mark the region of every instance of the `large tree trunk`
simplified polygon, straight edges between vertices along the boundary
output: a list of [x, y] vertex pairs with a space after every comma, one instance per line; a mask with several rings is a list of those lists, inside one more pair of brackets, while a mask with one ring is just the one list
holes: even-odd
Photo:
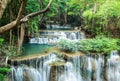
[[1, 19], [4, 12], [7, 6], [7, 4], [12, 0], [0, 0], [0, 19]]

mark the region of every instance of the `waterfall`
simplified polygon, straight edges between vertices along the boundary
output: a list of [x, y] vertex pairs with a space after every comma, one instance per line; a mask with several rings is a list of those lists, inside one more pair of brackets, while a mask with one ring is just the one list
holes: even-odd
[[110, 81], [120, 81], [120, 56], [119, 56], [117, 51], [113, 51], [111, 54], [109, 60], [108, 58], [107, 67], [107, 75], [106, 73], [107, 77], [107, 80]]
[[52, 54], [50, 54], [50, 55], [46, 57], [47, 56], [44, 56], [35, 60], [31, 60], [26, 64], [22, 63], [18, 63], [19, 66], [12, 66], [11, 70], [12, 68], [12, 81], [49, 81], [50, 76], [50, 72], [51, 66], [49, 66], [49, 62], [50, 63], [56, 60], [57, 60], [56, 55]]
[[77, 75], [72, 64], [73, 63], [67, 62], [65, 65], [65, 71], [64, 72], [60, 77], [58, 81], [82, 81], [81, 78], [80, 80], [78, 76], [77, 78]]
[[91, 77], [92, 73], [91, 75], [92, 71], [92, 61], [91, 63], [92, 58], [90, 57], [87, 58], [87, 64], [88, 62], [87, 67], [87, 69], [88, 73], [87, 71], [88, 75], [87, 74], [88, 81], [91, 81]]
[[[101, 75], [102, 75], [102, 71], [104, 64], [104, 57], [103, 57], [99, 55], [98, 54], [98, 59], [95, 59], [95, 67], [96, 77], [96, 81], [103, 81]], [[97, 57], [96, 56], [96, 58], [97, 58]]]
[[77, 39], [76, 34], [72, 32], [70, 35], [69, 39], [74, 40], [76, 40]]
[[60, 32], [60, 36], [59, 39], [66, 39], [66, 34], [64, 32]]
[[[62, 65], [58, 66], [54, 66], [50, 65], [51, 63], [56, 62], [59, 60], [61, 60], [56, 54], [52, 53], [46, 56], [43, 56], [36, 59], [30, 60], [23, 62], [18, 62], [18, 65], [16, 66], [14, 66], [14, 62], [11, 68], [12, 70], [12, 81], [119, 81], [120, 79], [120, 56], [119, 56], [117, 51], [113, 51], [110, 56], [107, 60], [107, 62], [105, 62], [105, 60], [104, 56], [100, 55], [86, 55], [80, 56], [80, 55], [69, 57], [68, 55], [67, 61]], [[62, 61], [64, 61], [63, 58]]]
[[47, 29], [53, 29], [58, 30], [59, 29], [60, 31], [60, 27], [62, 29], [68, 28], [66, 29], [73, 29], [70, 25], [62, 26], [61, 26], [57, 24], [55, 25], [56, 24], [52, 25], [54, 24], [50, 25], [46, 25]]
[[63, 39], [76, 40], [80, 40], [85, 38], [85, 36], [83, 32], [77, 31], [73, 30], [75, 31], [51, 31], [53, 30], [49, 31], [45, 30], [44, 31], [40, 31], [39, 33], [40, 35], [41, 36], [37, 37], [30, 38], [30, 43], [43, 44], [54, 44], [58, 42], [60, 40], [58, 39]]
[[80, 57], [78, 56], [74, 56], [73, 58], [72, 56], [72, 61], [71, 62], [67, 62], [64, 66], [65, 67], [64, 72], [60, 77], [58, 81], [83, 81], [82, 78], [81, 74], [80, 65], [81, 61], [80, 63]]

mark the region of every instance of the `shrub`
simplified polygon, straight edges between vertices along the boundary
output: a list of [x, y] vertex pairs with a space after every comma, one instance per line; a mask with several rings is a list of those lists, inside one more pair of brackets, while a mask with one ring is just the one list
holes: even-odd
[[117, 41], [119, 40], [116, 39], [104, 37], [95, 37], [97, 38], [90, 39], [82, 40], [80, 44], [82, 45], [82, 48], [79, 50], [83, 51], [81, 50], [91, 52], [101, 53], [102, 52], [106, 54], [110, 53], [110, 51], [115, 50], [120, 50], [120, 46], [118, 44], [117, 46]]
[[10, 72], [10, 69], [5, 67], [1, 68], [0, 69], [0, 81], [6, 81], [5, 78], [6, 80], [6, 76], [5, 76], [7, 72]]
[[17, 47], [15, 46], [11, 46], [7, 44], [8, 45], [5, 44], [1, 46], [0, 50], [0, 54], [1, 54], [5, 56], [16, 56], [18, 54], [17, 51]]
[[5, 76], [2, 74], [0, 74], [0, 81], [5, 81]]
[[4, 40], [3, 38], [0, 38], [0, 44], [1, 46]]
[[10, 69], [5, 67], [1, 68], [0, 69], [0, 73], [4, 73], [3, 74], [10, 71]]
[[77, 42], [65, 40], [60, 40], [58, 44], [58, 47], [64, 51], [74, 52], [79, 51], [87, 53], [89, 52], [92, 53], [90, 52], [95, 53], [96, 53], [111, 54], [109, 53], [113, 50], [118, 50], [119, 52], [120, 48], [120, 42], [119, 41], [120, 39], [115, 39], [102, 36], [98, 36], [98, 37], [91, 39], [85, 39]]
[[61, 39], [58, 43], [58, 47], [62, 50], [66, 52], [77, 52], [78, 49], [77, 48], [76, 42], [71, 41], [66, 39]]

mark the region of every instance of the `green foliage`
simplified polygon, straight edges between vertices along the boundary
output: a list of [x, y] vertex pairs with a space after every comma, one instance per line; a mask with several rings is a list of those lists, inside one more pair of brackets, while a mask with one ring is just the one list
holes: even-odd
[[39, 21], [38, 23], [38, 18], [33, 18], [33, 19], [29, 21], [30, 29], [31, 32], [34, 33], [38, 33], [38, 25]]
[[90, 39], [86, 39], [81, 41], [80, 43], [82, 46], [80, 50], [82, 51], [89, 52], [101, 53], [108, 54], [113, 50], [120, 50], [120, 46], [117, 45], [117, 41], [119, 40], [116, 39], [104, 37], [95, 37], [97, 38]]
[[[29, 0], [27, 2], [26, 9], [27, 11], [25, 12], [29, 14], [30, 13], [36, 12], [40, 10], [40, 5], [38, 0]], [[39, 18], [41, 17], [37, 16], [39, 17], [36, 17], [29, 21], [30, 30], [33, 34], [34, 31], [34, 33], [38, 32], [38, 26]]]
[[50, 52], [51, 48], [52, 47], [46, 47], [45, 51], [43, 52], [47, 53]]
[[0, 74], [0, 81], [5, 81], [5, 76], [2, 74]]
[[58, 47], [62, 50], [66, 52], [76, 52], [77, 50], [77, 45], [75, 43], [77, 42], [73, 42], [69, 40], [61, 39], [58, 43]]
[[39, 2], [38, 0], [27, 0], [27, 2], [26, 9], [28, 13], [30, 13], [34, 12], [39, 11], [40, 7]]
[[84, 18], [85, 16], [87, 20], [88, 19], [89, 22], [93, 17], [94, 14], [93, 14], [92, 10], [86, 10], [83, 14]]
[[120, 39], [118, 39], [117, 44], [119, 47], [120, 45]]
[[[72, 17], [71, 22], [74, 17], [76, 20], [76, 22], [83, 22], [85, 23], [81, 23], [85, 26], [84, 28], [90, 33], [88, 34], [92, 34], [92, 36], [99, 35], [99, 33], [104, 33], [102, 34], [108, 35], [110, 34], [108, 29], [110, 21], [111, 21], [115, 24], [116, 24], [117, 27], [120, 28], [119, 21], [120, 21], [119, 16], [120, 18], [120, 11], [119, 13], [120, 7], [120, 1], [118, 0], [112, 0], [114, 1], [110, 0], [54, 0], [52, 4], [51, 9], [52, 10], [51, 14], [47, 14], [48, 19], [50, 17], [55, 19], [59, 18], [64, 19], [64, 15], [65, 17], [67, 12], [67, 16], [70, 17], [72, 16], [73, 18]], [[79, 16], [80, 20], [77, 21], [77, 19]], [[77, 18], [75, 17], [76, 15], [77, 17]], [[69, 17], [68, 19], [70, 19]], [[69, 15], [71, 16], [68, 16]], [[82, 21], [81, 20], [82, 18]]]
[[[115, 1], [117, 0], [112, 1], [110, 0], [102, 1], [104, 0], [98, 1], [99, 0], [95, 1], [94, 2], [91, 7], [92, 8], [89, 8], [83, 11], [82, 16], [83, 16], [85, 21], [84, 20], [85, 24], [86, 30], [88, 30], [91, 34], [100, 35], [98, 34], [102, 32], [104, 34], [109, 35], [109, 31], [107, 31], [107, 30], [109, 26], [110, 21], [111, 21], [118, 26], [119, 22], [118, 23], [120, 14], [119, 9], [120, 11], [120, 1]], [[113, 24], [114, 28], [115, 28], [115, 27]]]
[[103, 5], [102, 3], [102, 7], [101, 5], [98, 11], [97, 10], [96, 16], [101, 17], [106, 17], [104, 18], [109, 17], [118, 17], [120, 14], [119, 10], [120, 8], [120, 2], [118, 1], [106, 1]]
[[98, 36], [98, 37], [91, 39], [87, 39], [77, 42], [73, 42], [66, 40], [61, 40], [58, 44], [58, 46], [61, 50], [71, 52], [77, 52], [78, 51], [88, 53], [90, 52], [91, 54], [91, 52], [96, 53], [111, 54], [109, 53], [113, 50], [120, 50], [120, 43], [119, 45], [120, 42], [118, 41], [119, 39], [108, 38], [103, 36]]
[[6, 73], [11, 71], [9, 70], [11, 69], [4, 67], [2, 68], [0, 68], [0, 81], [6, 81]]
[[9, 56], [7, 57], [11, 56], [15, 56], [19, 53], [17, 53], [17, 48], [18, 47], [14, 46], [3, 44], [0, 49], [0, 54], [5, 56]]
[[0, 46], [1, 46], [4, 40], [3, 38], [0, 38]]
[[5, 73], [10, 72], [10, 69], [5, 67], [1, 68], [0, 69], [0, 73], [4, 74]]

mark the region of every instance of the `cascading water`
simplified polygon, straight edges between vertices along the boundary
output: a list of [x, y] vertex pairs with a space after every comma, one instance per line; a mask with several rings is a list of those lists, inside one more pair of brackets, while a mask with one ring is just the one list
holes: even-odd
[[107, 73], [106, 71], [107, 75], [106, 73], [107, 77], [107, 80], [110, 81], [120, 81], [120, 56], [119, 56], [117, 51], [116, 51], [112, 52], [112, 53], [109, 59], [108, 58], [107, 67]]
[[48, 32], [48, 33], [45, 33], [45, 32], [45, 30], [43, 34], [40, 34], [43, 35], [44, 34], [45, 35], [47, 36], [43, 36], [32, 38], [30, 39], [30, 43], [34, 43], [43, 44], [55, 43], [60, 39], [65, 39], [76, 40], [80, 40], [85, 38], [84, 34], [81, 34], [83, 33], [78, 31], [74, 32], [69, 32], [61, 31], [51, 32], [51, 34], [49, 30], [49, 33], [47, 30], [46, 32]]
[[79, 79], [76, 81], [94, 81], [92, 80], [97, 81], [102, 81], [100, 77], [101, 77], [102, 68], [101, 70], [102, 66], [103, 68], [104, 61], [103, 57], [98, 56], [94, 57], [90, 56], [78, 56], [76, 57], [72, 57], [72, 63], [74, 66], [75, 71], [77, 79]]
[[72, 40], [76, 40], [77, 38], [75, 33], [71, 33], [69, 39]]
[[[86, 55], [80, 56], [82, 55], [73, 56], [75, 55], [71, 56], [73, 57], [67, 56], [67, 60], [59, 59], [54, 53], [48, 55], [25, 61], [20, 61], [22, 62], [16, 61], [18, 62], [13, 62], [11, 67], [12, 71], [12, 81], [120, 81], [120, 57], [117, 51], [113, 51], [110, 56], [110, 57], [106, 62], [106, 59], [108, 59], [101, 55], [91, 55], [93, 54]], [[45, 44], [49, 44], [58, 42], [59, 39], [65, 39], [74, 40], [72, 41], [80, 40], [85, 38], [84, 33], [83, 33], [79, 31], [49, 31], [45, 30], [47, 31], [40, 31], [40, 37], [38, 37], [30, 38], [30, 43]], [[62, 62], [64, 62], [64, 64], [58, 66], [54, 65], [52, 67], [52, 63], [56, 63], [58, 60]], [[60, 27], [58, 26], [57, 26], [58, 28]], [[66, 62], [64, 61], [66, 60]], [[55, 26], [56, 28], [56, 25]]]
[[46, 30], [38, 32], [41, 34], [39, 35], [41, 36], [37, 37], [30, 38], [30, 43], [44, 44], [51, 44], [52, 43], [53, 44], [57, 42], [58, 42], [59, 39], [63, 39], [76, 40], [80, 40], [85, 38], [85, 36], [83, 32], [77, 31], [76, 30], [72, 31], [49, 31]]
[[25, 62], [25, 64], [23, 63], [19, 63], [18, 61], [18, 65], [20, 66], [12, 66], [12, 81], [49, 81], [50, 69], [52, 68], [49, 66], [49, 62], [50, 63], [56, 60], [57, 60], [56, 55], [52, 54], [48, 55], [50, 56], [44, 56], [35, 60], [32, 60], [28, 61], [27, 65]]
[[60, 76], [58, 81], [84, 81], [82, 79], [80, 67], [80, 57], [78, 56], [76, 57], [72, 57], [70, 62], [67, 62], [64, 66], [64, 73]]
[[[102, 72], [104, 64], [104, 57], [99, 55], [98, 54], [98, 59], [94, 59], [95, 65], [95, 69], [96, 77], [96, 81], [104, 81], [102, 80], [103, 76], [101, 76], [102, 74]], [[96, 56], [96, 58], [97, 58], [97, 57]]]
[[58, 81], [82, 81], [79, 76], [78, 78], [77, 75], [76, 71], [75, 71], [73, 66], [72, 63], [68, 62], [65, 64], [65, 66], [64, 73], [61, 75]]
[[[35, 60], [30, 60], [26, 62], [17, 62], [18, 66], [14, 66], [14, 64], [13, 63], [12, 70], [12, 81], [119, 81], [120, 79], [120, 62], [120, 58], [118, 54], [118, 52], [112, 52], [110, 57], [106, 63], [105, 64], [104, 56], [100, 55], [96, 55], [92, 56], [91, 55], [77, 56], [68, 57], [67, 61], [64, 65], [56, 66], [51, 66], [50, 64], [55, 61], [60, 60], [55, 54], [51, 54], [47, 56], [42, 56], [41, 58], [33, 59]], [[106, 64], [106, 68], [105, 66]]]

